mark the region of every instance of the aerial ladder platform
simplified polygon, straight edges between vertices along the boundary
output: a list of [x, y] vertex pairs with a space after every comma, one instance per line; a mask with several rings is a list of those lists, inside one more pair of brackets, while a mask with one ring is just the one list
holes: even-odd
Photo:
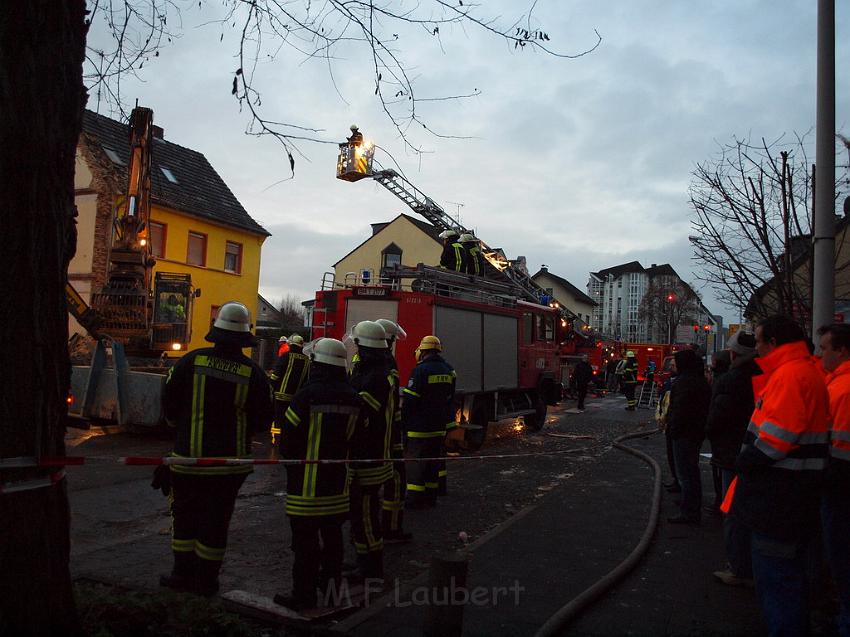
[[[356, 126], [351, 126], [352, 135], [344, 142], [339, 144], [339, 153], [337, 167], [337, 178], [347, 181], [354, 182], [364, 178], [371, 178], [389, 191], [402, 201], [411, 209], [441, 231], [454, 230], [460, 234], [473, 232], [454, 220], [439, 204], [416, 187], [400, 173], [391, 169], [373, 170], [374, 156], [374, 145], [364, 139], [362, 134]], [[515, 267], [498, 251], [491, 248], [479, 238], [475, 237], [480, 241], [482, 252], [489, 263], [508, 280], [515, 289], [516, 295], [534, 303], [544, 302], [545, 290], [530, 278], [527, 272]]]

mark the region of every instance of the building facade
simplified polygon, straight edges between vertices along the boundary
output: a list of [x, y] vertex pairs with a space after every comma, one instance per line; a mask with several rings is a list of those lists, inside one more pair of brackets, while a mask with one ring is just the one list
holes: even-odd
[[545, 264], [531, 278], [563, 307], [573, 314], [580, 322], [573, 327], [580, 329], [585, 325], [590, 325], [598, 304], [589, 296], [565, 279], [550, 272]]
[[[206, 345], [204, 338], [221, 305], [230, 300], [240, 301], [256, 313], [262, 243], [271, 235], [250, 216], [202, 154], [166, 141], [161, 128], [156, 127], [151, 152], [151, 195], [150, 238], [152, 255], [156, 260], [154, 272], [190, 274], [194, 289], [201, 292], [192, 305], [190, 349]], [[107, 281], [113, 222], [126, 197], [129, 150], [127, 125], [86, 110], [76, 156], [75, 199], [78, 211], [78, 249], [69, 266], [69, 280], [87, 302]], [[69, 334], [85, 331], [70, 317]]]

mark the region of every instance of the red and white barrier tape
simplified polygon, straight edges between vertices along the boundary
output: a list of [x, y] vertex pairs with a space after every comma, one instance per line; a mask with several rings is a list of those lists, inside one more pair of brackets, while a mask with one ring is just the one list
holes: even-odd
[[178, 465], [193, 466], [281, 465], [340, 464], [358, 463], [363, 464], [378, 464], [388, 462], [421, 461], [479, 461], [497, 459], [513, 459], [565, 454], [584, 451], [586, 447], [572, 449], [529, 453], [505, 454], [491, 454], [475, 456], [449, 456], [424, 458], [376, 459], [324, 459], [308, 460], [304, 459], [244, 458], [231, 458], [147, 457], [95, 457], [76, 456], [0, 459], [0, 469], [13, 468], [86, 465], [99, 462], [111, 462], [128, 466]]

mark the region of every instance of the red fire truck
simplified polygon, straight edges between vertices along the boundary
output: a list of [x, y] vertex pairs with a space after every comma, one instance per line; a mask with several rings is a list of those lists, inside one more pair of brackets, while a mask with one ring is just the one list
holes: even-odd
[[[466, 445], [475, 449], [483, 443], [489, 421], [520, 416], [531, 430], [543, 427], [548, 404], [554, 404], [561, 398], [557, 349], [562, 322], [560, 309], [551, 307], [545, 291], [521, 268], [517, 268], [500, 252], [479, 241], [482, 252], [494, 276], [473, 276], [420, 264], [411, 268], [389, 268], [377, 273], [367, 271], [338, 283], [329, 272], [316, 298], [312, 316], [312, 337], [342, 337], [360, 320], [385, 318], [399, 322], [409, 335], [407, 340], [397, 344], [396, 356], [404, 383], [414, 364], [413, 353], [423, 335], [434, 334], [442, 340], [445, 357], [457, 370], [458, 419], [465, 431]], [[436, 203], [393, 169], [381, 169], [374, 157], [375, 146], [365, 139], [356, 126], [351, 126], [351, 136], [338, 147], [337, 178], [353, 183], [370, 177], [440, 230], [453, 230], [459, 234], [470, 233]]]
[[312, 338], [329, 337], [342, 339], [358, 321], [386, 318], [401, 324], [408, 337], [397, 344], [395, 353], [402, 381], [406, 382], [415, 364], [414, 351], [423, 336], [433, 334], [441, 339], [444, 355], [457, 372], [457, 415], [465, 434], [466, 446], [475, 450], [484, 442], [488, 422], [521, 416], [529, 429], [538, 430], [544, 425], [548, 405], [559, 401], [557, 330], [560, 323], [559, 311], [549, 306], [517, 299], [507, 284], [443, 270], [420, 264], [414, 268], [398, 270], [391, 279], [383, 277], [379, 283], [364, 285], [362, 280], [338, 287], [331, 276], [317, 293], [311, 315]]

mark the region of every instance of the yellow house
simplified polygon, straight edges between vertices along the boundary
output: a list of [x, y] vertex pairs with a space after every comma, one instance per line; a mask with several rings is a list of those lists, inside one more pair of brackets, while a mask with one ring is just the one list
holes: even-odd
[[[189, 274], [194, 288], [201, 291], [192, 308], [190, 349], [207, 345], [204, 338], [221, 305], [228, 300], [240, 301], [250, 308], [256, 321], [261, 251], [264, 240], [271, 235], [250, 216], [202, 154], [166, 141], [161, 127], [154, 127], [151, 174], [151, 210], [150, 235], [152, 255], [156, 260], [153, 272]], [[129, 150], [127, 125], [86, 110], [76, 158], [75, 192], [78, 237], [76, 254], [69, 266], [69, 279], [87, 302], [106, 283], [112, 232], [112, 221], [126, 191]], [[84, 332], [72, 317], [68, 333]]]
[[392, 222], [372, 223], [372, 235], [333, 265], [337, 284], [353, 283], [363, 278], [363, 271], [369, 272], [372, 282], [377, 282], [382, 270], [400, 266], [414, 266], [419, 263], [430, 265], [439, 265], [442, 249], [442, 243], [439, 237], [440, 230], [428, 223], [400, 213]]
[[581, 322], [573, 326], [579, 331], [584, 325], [590, 325], [593, 310], [597, 303], [585, 293], [565, 279], [548, 271], [545, 265], [531, 278], [551, 296], [564, 308], [573, 314]]

